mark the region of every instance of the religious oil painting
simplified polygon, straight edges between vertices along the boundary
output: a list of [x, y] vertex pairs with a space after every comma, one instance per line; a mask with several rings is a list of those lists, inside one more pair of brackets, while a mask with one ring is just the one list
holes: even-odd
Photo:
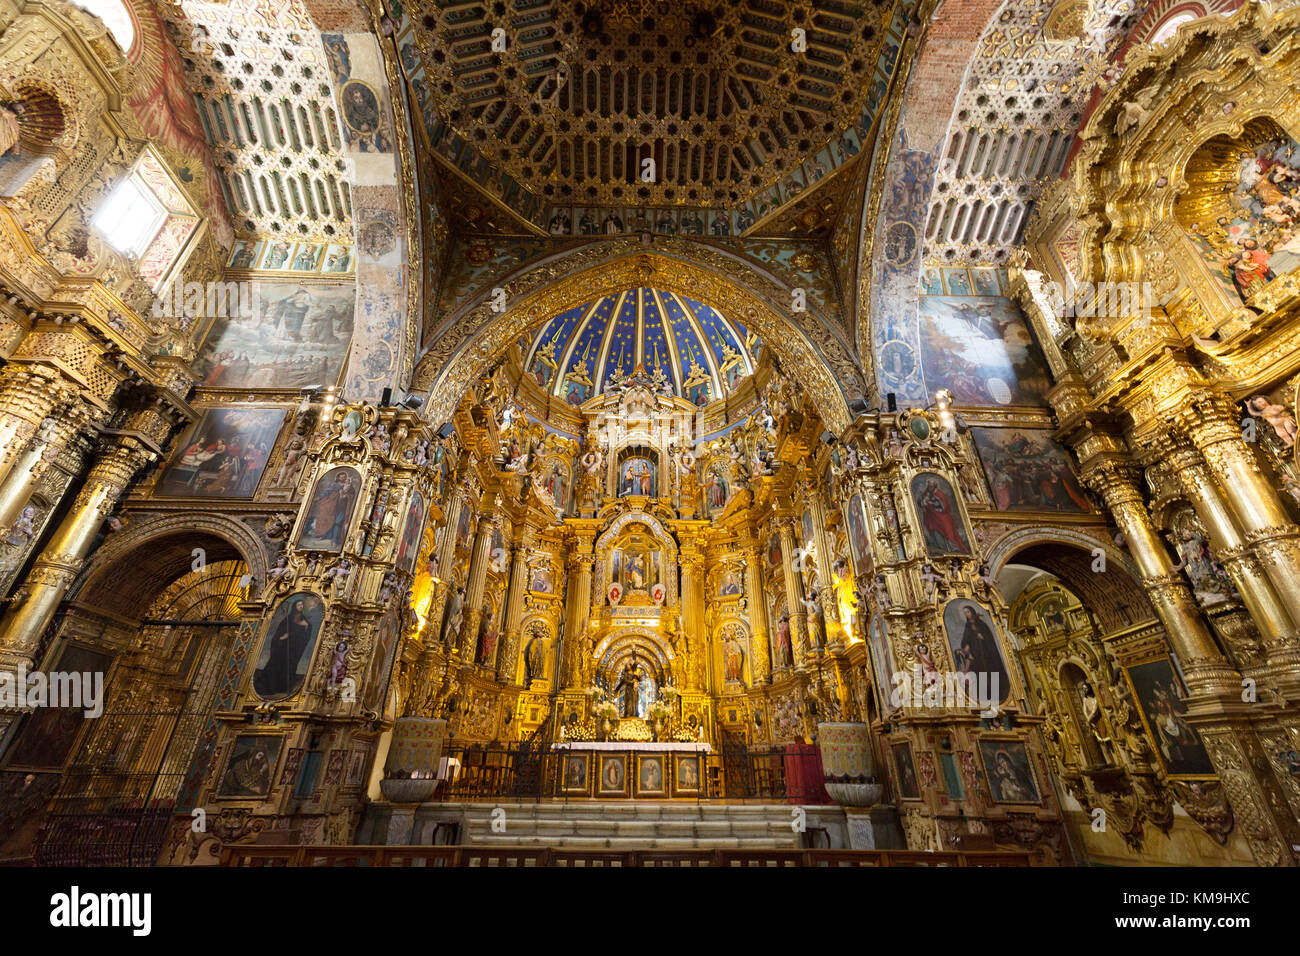
[[626, 754], [600, 754], [599, 761], [598, 796], [626, 796], [628, 792], [627, 769], [628, 758]]
[[396, 563], [398, 568], [404, 571], [410, 571], [418, 555], [424, 526], [424, 500], [419, 491], [414, 491], [408, 505], [403, 532], [397, 555]]
[[283, 735], [249, 734], [236, 737], [231, 748], [230, 758], [222, 775], [218, 789], [218, 796], [224, 798], [264, 798], [269, 795], [284, 741]]
[[701, 757], [697, 754], [674, 754], [674, 796], [699, 796], [702, 792]]
[[930, 393], [946, 387], [961, 405], [1044, 405], [1044, 393], [1050, 385], [1043, 359], [1018, 308], [1009, 300], [995, 296], [925, 296], [919, 298], [918, 309], [922, 369]]
[[342, 549], [359, 492], [361, 481], [359, 473], [351, 467], [343, 466], [331, 469], [321, 476], [306, 507], [297, 547], [307, 550], [337, 552]]
[[167, 496], [241, 498], [251, 497], [255, 492], [286, 414], [283, 408], [234, 408], [207, 409], [187, 438], [179, 444], [160, 480], [158, 493]]
[[951, 601], [944, 607], [943, 620], [957, 675], [963, 680], [963, 687], [969, 686], [972, 677], [979, 697], [978, 704], [984, 706], [1005, 701], [1011, 693], [1011, 680], [996, 633], [996, 627], [988, 610], [971, 599], [960, 598]]
[[[18, 736], [6, 755], [6, 769], [23, 770], [61, 770], [71, 755], [78, 736], [84, 726], [96, 724], [95, 718], [87, 718], [85, 708], [67, 707], [34, 707], [25, 717]], [[105, 674], [105, 689], [113, 656], [74, 644], [66, 644], [61, 652], [53, 672], [65, 674]]]
[[586, 794], [588, 790], [588, 777], [590, 754], [582, 754], [570, 753], [563, 756], [562, 783], [562, 791], [567, 794]]
[[868, 534], [864, 507], [860, 496], [854, 493], [849, 500], [846, 508], [850, 540], [855, 571], [859, 574], [867, 573], [872, 568], [870, 538]]
[[973, 436], [996, 507], [1003, 511], [1042, 511], [1082, 515], [1092, 510], [1089, 501], [1074, 474], [1068, 453], [1052, 439], [1050, 431], [1042, 430], [985, 428], [972, 428]]
[[904, 742], [893, 744], [890, 748], [896, 774], [896, 778], [899, 794], [902, 799], [919, 800], [921, 795], [913, 760], [910, 742]]
[[656, 471], [653, 461], [648, 457], [634, 456], [626, 459], [621, 463], [619, 475], [619, 487], [621, 496], [635, 495], [653, 497], [656, 493]]
[[324, 603], [320, 597], [309, 592], [297, 592], [283, 599], [271, 616], [252, 678], [252, 690], [262, 699], [280, 699], [291, 696], [298, 691], [307, 675], [324, 615]]
[[945, 477], [932, 473], [921, 473], [912, 478], [910, 488], [929, 554], [935, 557], [955, 555], [968, 555], [972, 553], [968, 537], [953, 488]]
[[637, 754], [637, 776], [636, 797], [667, 797], [667, 781], [664, 764], [665, 756]]
[[318, 280], [303, 283], [259, 282], [254, 285], [252, 315], [218, 316], [195, 362], [200, 384], [212, 387], [245, 388], [300, 388], [311, 385], [335, 385], [352, 338], [356, 293], [356, 283]]
[[1173, 776], [1204, 777], [1214, 775], [1214, 770], [1199, 732], [1187, 720], [1186, 691], [1168, 656], [1127, 667], [1127, 673], [1147, 729], [1167, 772]]
[[1040, 792], [1031, 765], [1030, 756], [1023, 741], [1015, 740], [981, 738], [979, 742], [979, 750], [994, 803], [1005, 804], [1039, 804], [1041, 800]]

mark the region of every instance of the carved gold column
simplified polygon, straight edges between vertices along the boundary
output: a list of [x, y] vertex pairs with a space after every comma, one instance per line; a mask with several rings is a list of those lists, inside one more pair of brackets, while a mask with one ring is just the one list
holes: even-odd
[[773, 665], [771, 642], [766, 626], [766, 606], [761, 573], [761, 553], [757, 542], [752, 539], [747, 539], [741, 543], [745, 564], [745, 575], [746, 593], [749, 609], [749, 622], [751, 634], [751, 668], [754, 684], [770, 684]]
[[57, 370], [44, 365], [21, 362], [12, 362], [0, 368], [0, 477], [5, 477], [15, 468], [28, 441], [35, 436], [45, 420], [56, 407], [73, 396], [75, 389]]
[[559, 681], [562, 686], [569, 686], [563, 682], [577, 681], [581, 669], [578, 665], [580, 655], [585, 652], [586, 633], [591, 607], [592, 571], [592, 539], [581, 537], [575, 540], [567, 559], [567, 587], [565, 625]]
[[520, 625], [522, 620], [524, 600], [528, 588], [527, 571], [527, 556], [533, 544], [531, 530], [525, 527], [513, 549], [508, 589], [507, 606], [501, 637], [497, 646], [497, 678], [503, 682], [514, 683], [518, 673], [517, 663]]
[[35, 563], [22, 588], [23, 598], [13, 606], [0, 625], [0, 666], [16, 666], [20, 660], [30, 664], [45, 629], [52, 620], [65, 593], [79, 572], [97, 533], [140, 467], [158, 457], [155, 451], [133, 435], [119, 434], [98, 455], [71, 509], [67, 512], [47, 547]]
[[491, 546], [492, 534], [498, 520], [495, 515], [483, 515], [479, 519], [473, 546], [466, 590], [462, 629], [459, 638], [461, 657], [466, 662], [473, 662], [476, 649], [478, 628], [482, 615], [482, 609]]
[[1255, 455], [1244, 440], [1236, 408], [1222, 396], [1202, 390], [1191, 397], [1191, 406], [1182, 416], [1183, 425], [1192, 441], [1200, 451], [1223, 492], [1240, 527], [1293, 621], [1300, 622], [1300, 530], [1291, 520], [1271, 482], [1261, 473]]
[[1147, 512], [1142, 492], [1136, 484], [1130, 466], [1116, 461], [1106, 461], [1086, 469], [1085, 480], [1101, 495], [1127, 540], [1128, 546], [1143, 576], [1143, 585], [1187, 673], [1189, 686], [1198, 679], [1210, 683], [1192, 692], [1212, 692], [1239, 681], [1221, 654], [1200, 613], [1190, 590], [1176, 569]]
[[827, 632], [826, 636], [828, 645], [843, 647], [846, 637], [840, 626], [838, 600], [834, 590], [833, 561], [834, 553], [827, 530], [825, 510], [819, 482], [814, 479], [805, 488], [805, 495], [812, 521], [818, 578]]
[[1200, 454], [1192, 448], [1180, 448], [1169, 453], [1167, 459], [1171, 472], [1205, 524], [1218, 557], [1223, 563], [1259, 630], [1266, 652], [1276, 649], [1282, 637], [1292, 644], [1296, 632], [1295, 625], [1234, 521], [1230, 509]]
[[794, 554], [795, 546], [792, 519], [786, 517], [778, 520], [778, 525], [781, 547], [783, 572], [787, 596], [787, 607], [791, 629], [793, 663], [797, 669], [802, 667], [804, 658], [809, 651], [806, 627], [806, 609], [803, 604], [801, 581], [794, 565]]
[[64, 407], [51, 412], [44, 420], [36, 433], [17, 456], [13, 465], [0, 483], [0, 531], [10, 527], [27, 504], [40, 479], [61, 450], [74, 440], [96, 414], [85, 402], [75, 398]]
[[437, 551], [431, 558], [431, 569], [434, 580], [434, 589], [426, 619], [433, 630], [432, 638], [425, 634], [425, 643], [431, 647], [438, 645], [447, 600], [451, 586], [450, 577], [455, 554], [456, 540], [455, 532], [465, 503], [464, 490], [456, 489], [452, 494], [447, 504], [442, 537]]
[[[703, 593], [705, 574], [704, 570], [705, 562], [704, 555], [693, 545], [682, 546], [678, 556], [681, 579], [681, 615], [683, 632], [697, 655], [703, 655], [706, 661], [710, 652], [710, 642], [704, 622], [705, 602]], [[684, 670], [688, 691], [700, 690], [697, 670], [684, 662]], [[712, 667], [705, 667], [705, 682], [712, 684]]]
[[1240, 818], [1254, 857], [1259, 865], [1294, 865], [1296, 857], [1289, 848], [1296, 827], [1265, 763], [1251, 758], [1250, 751], [1259, 749], [1246, 704], [1241, 703], [1241, 678], [1220, 653], [1198, 611], [1188, 587], [1177, 572], [1147, 514], [1143, 498], [1126, 465], [1114, 460], [1099, 464], [1087, 463], [1085, 476], [1089, 484], [1100, 493], [1128, 541], [1130, 551], [1142, 571], [1144, 587], [1184, 668], [1189, 694], [1189, 720], [1200, 733], [1232, 807]]

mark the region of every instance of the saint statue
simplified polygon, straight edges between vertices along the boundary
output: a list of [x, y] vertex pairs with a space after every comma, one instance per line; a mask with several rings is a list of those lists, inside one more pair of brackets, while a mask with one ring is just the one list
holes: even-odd
[[640, 687], [645, 675], [639, 664], [634, 661], [624, 668], [614, 691], [615, 695], [621, 695], [621, 717], [634, 717], [639, 716]]

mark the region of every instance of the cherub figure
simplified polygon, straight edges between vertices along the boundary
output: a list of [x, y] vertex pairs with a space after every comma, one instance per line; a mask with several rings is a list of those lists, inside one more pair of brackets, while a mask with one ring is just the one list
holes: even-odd
[[1273, 402], [1265, 395], [1256, 395], [1247, 400], [1246, 407], [1250, 414], [1266, 421], [1272, 428], [1285, 447], [1289, 449], [1294, 446], [1297, 435], [1297, 423], [1285, 406]]

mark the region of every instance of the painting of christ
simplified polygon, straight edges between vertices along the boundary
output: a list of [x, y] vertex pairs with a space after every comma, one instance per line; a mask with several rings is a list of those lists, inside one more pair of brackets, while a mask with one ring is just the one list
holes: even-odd
[[847, 508], [849, 532], [855, 570], [859, 574], [867, 573], [872, 568], [870, 541], [866, 528], [864, 507], [860, 496], [856, 494], [850, 498]]
[[956, 495], [947, 479], [935, 473], [921, 473], [912, 478], [910, 488], [930, 556], [968, 555], [972, 553], [966, 531], [958, 508]]
[[637, 495], [651, 497], [655, 496], [655, 470], [653, 464], [648, 458], [640, 457], [630, 457], [622, 463], [620, 475], [620, 496]]
[[242, 388], [298, 388], [316, 383], [335, 384], [353, 334], [356, 291], [355, 282], [326, 282], [315, 280], [300, 285], [269, 282], [255, 285], [252, 315], [218, 316], [194, 364], [204, 386]]
[[1083, 515], [1091, 510], [1089, 501], [1074, 474], [1068, 453], [1054, 441], [1047, 430], [992, 428], [973, 428], [972, 433], [997, 509], [1004, 511], [1045, 511]]

